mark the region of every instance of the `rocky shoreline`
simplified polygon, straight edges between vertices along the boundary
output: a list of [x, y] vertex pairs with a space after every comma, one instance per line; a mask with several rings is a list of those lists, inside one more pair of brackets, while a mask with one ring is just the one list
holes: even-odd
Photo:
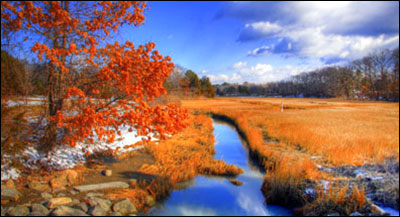
[[351, 184], [356, 184], [361, 185], [365, 187], [366, 195], [369, 200], [380, 204], [384, 206], [399, 210], [399, 163], [391, 159], [381, 164], [368, 164], [361, 166], [344, 166], [333, 168], [320, 168], [320, 170], [333, 174], [334, 177], [344, 177], [348, 179]]
[[[112, 191], [117, 191], [123, 189], [128, 189], [132, 187], [131, 183], [119, 182], [100, 183], [91, 185], [78, 185], [78, 173], [73, 170], [68, 170], [59, 173], [55, 178], [48, 181], [43, 180], [30, 181], [27, 183], [17, 183], [12, 180], [9, 180], [1, 185], [1, 216], [136, 216], [141, 212], [129, 198], [116, 198], [108, 197], [105, 193]], [[155, 205], [155, 200], [151, 195], [147, 195], [144, 206], [149, 208]], [[132, 180], [132, 183], [137, 183], [137, 180]]]
[[[316, 197], [318, 187], [329, 191], [330, 186], [348, 186], [349, 192], [348, 194], [351, 194], [351, 189], [355, 186], [363, 186], [368, 204], [362, 213], [351, 213], [350, 216], [388, 216], [392, 214], [398, 215], [399, 205], [399, 163], [394, 160], [390, 159], [381, 164], [368, 164], [361, 166], [342, 166], [330, 168], [326, 167], [318, 166], [319, 170], [333, 176], [333, 180], [322, 180], [318, 183], [310, 183], [302, 189], [305, 198], [308, 198], [309, 202], [313, 202]], [[326, 209], [324, 215], [329, 216], [339, 216], [341, 213], [331, 212], [325, 213], [330, 209]], [[395, 213], [390, 213], [381, 207], [385, 207], [390, 209]], [[303, 215], [309, 212], [313, 213], [312, 209], [301, 213]]]

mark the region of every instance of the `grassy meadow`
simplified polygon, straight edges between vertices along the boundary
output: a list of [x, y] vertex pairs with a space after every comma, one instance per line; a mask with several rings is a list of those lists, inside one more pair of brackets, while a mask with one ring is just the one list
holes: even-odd
[[[379, 163], [388, 158], [399, 158], [399, 103], [373, 103], [368, 102], [362, 103], [355, 101], [343, 101], [332, 99], [309, 99], [253, 98], [219, 98], [217, 99], [183, 100], [182, 105], [187, 108], [194, 110], [202, 110], [225, 115], [239, 122], [247, 122], [243, 128], [249, 127], [249, 137], [254, 137], [262, 141], [265, 150], [278, 150], [289, 155], [296, 153], [317, 159], [322, 163], [334, 165], [360, 165], [368, 163]], [[281, 113], [281, 102], [285, 104]], [[257, 134], [262, 133], [262, 138]]]
[[[351, 184], [348, 177], [336, 176], [319, 168], [333, 168], [341, 166], [358, 166], [380, 164], [389, 159], [399, 160], [399, 103], [389, 103], [346, 101], [335, 99], [300, 99], [278, 98], [218, 98], [216, 99], [199, 99], [182, 101], [182, 105], [193, 112], [212, 114], [227, 120], [235, 125], [241, 135], [247, 140], [250, 150], [267, 172], [262, 188], [267, 203], [282, 205], [288, 207], [303, 207], [296, 211], [301, 215], [325, 214], [329, 211], [333, 211], [348, 215], [353, 212], [362, 212], [368, 209], [364, 184]], [[304, 194], [312, 182], [317, 190], [316, 199], [310, 201]], [[318, 187], [322, 181], [330, 183], [325, 189]], [[398, 194], [398, 187], [391, 189]]]

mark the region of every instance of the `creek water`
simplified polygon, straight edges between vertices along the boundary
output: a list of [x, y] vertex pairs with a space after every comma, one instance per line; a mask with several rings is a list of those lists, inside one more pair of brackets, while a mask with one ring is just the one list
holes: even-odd
[[156, 206], [148, 212], [149, 215], [165, 216], [197, 216], [204, 215], [208, 216], [221, 215], [228, 216], [226, 215], [277, 216], [283, 216], [292, 215], [291, 211], [282, 207], [265, 204], [265, 200], [260, 189], [263, 181], [264, 173], [250, 158], [246, 143], [240, 137], [235, 129], [229, 125], [221, 122], [214, 121], [214, 134], [216, 141], [215, 147], [216, 151], [215, 159], [222, 160], [229, 164], [233, 164], [243, 169], [244, 173], [235, 178], [244, 184], [240, 186], [233, 185], [227, 178], [212, 176], [198, 176], [193, 180], [186, 183], [185, 188], [173, 191], [170, 196], [163, 201], [158, 202]]

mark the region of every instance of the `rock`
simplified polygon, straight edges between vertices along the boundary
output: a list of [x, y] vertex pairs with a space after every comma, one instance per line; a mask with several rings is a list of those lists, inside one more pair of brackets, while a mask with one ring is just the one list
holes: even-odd
[[78, 209], [75, 209], [70, 207], [64, 206], [60, 206], [53, 210], [50, 215], [55, 216], [89, 216], [84, 212]]
[[72, 195], [77, 195], [79, 193], [77, 192], [78, 191], [72, 190], [68, 192]]
[[102, 175], [109, 177], [112, 176], [112, 170], [103, 170], [102, 173]]
[[155, 205], [156, 203], [153, 197], [149, 195], [146, 197], [146, 204], [151, 207]]
[[383, 210], [383, 209], [378, 206], [374, 204], [372, 204], [371, 207], [371, 209], [374, 215], [375, 214], [377, 216], [385, 216], [389, 215], [388, 213]]
[[79, 203], [80, 204], [74, 206], [75, 208], [80, 209], [86, 213], [88, 212], [89, 208], [89, 207], [86, 203], [83, 202]]
[[58, 188], [63, 188], [66, 186], [68, 186], [76, 184], [78, 181], [78, 174], [76, 171], [72, 170], [66, 170], [59, 173], [58, 176], [50, 181], [50, 184], [53, 189]]
[[108, 200], [96, 197], [92, 197], [88, 199], [88, 201], [89, 205], [93, 207], [94, 206], [98, 206], [105, 210], [107, 212], [109, 212], [111, 208], [112, 202]]
[[56, 196], [59, 197], [65, 197], [67, 195], [64, 193], [60, 193]]
[[132, 213], [136, 213], [137, 211], [136, 207], [133, 205], [129, 199], [124, 199], [118, 202], [113, 205], [112, 210], [115, 212], [119, 212], [123, 215], [129, 214]]
[[15, 189], [16, 187], [13, 180], [9, 179], [11, 180], [6, 181], [5, 186], [6, 188], [11, 189]]
[[32, 212], [27, 216], [48, 216], [46, 215], [41, 214], [43, 213], [38, 212]]
[[95, 192], [91, 192], [87, 194], [86, 197], [86, 198], [95, 197], [104, 196], [104, 194]]
[[21, 195], [21, 193], [15, 189], [1, 189], [1, 196], [2, 200], [3, 198], [7, 200], [10, 200], [15, 202], [16, 200], [17, 202]]
[[81, 202], [77, 199], [72, 199], [72, 203], [71, 204], [72, 206], [77, 205], [79, 205]]
[[64, 187], [55, 187], [57, 188], [52, 188], [52, 192], [54, 193], [58, 193], [61, 192], [66, 191], [66, 188]]
[[43, 192], [42, 194], [41, 192], [41, 197], [46, 200], [49, 200], [54, 197], [50, 194], [45, 192]]
[[45, 192], [50, 191], [50, 186], [47, 184], [43, 184], [38, 181], [34, 180], [35, 181], [30, 181], [28, 185], [28, 188], [34, 190], [41, 192]]
[[72, 199], [67, 197], [60, 197], [56, 198], [53, 198], [49, 200], [47, 207], [50, 209], [56, 208], [56, 207], [70, 204], [71, 202], [72, 204]]
[[79, 192], [83, 192], [100, 190], [104, 189], [115, 188], [129, 188], [129, 186], [127, 183], [123, 182], [111, 182], [107, 183], [97, 184], [89, 185], [85, 185], [73, 187], [75, 188], [73, 189]]
[[[37, 214], [38, 213], [42, 215], [43, 216], [47, 216], [49, 214], [49, 210], [44, 206], [40, 204], [33, 204], [31, 208], [31, 212]], [[34, 215], [36, 216], [38, 215]]]
[[78, 173], [76, 171], [72, 170], [68, 170], [64, 171], [65, 176], [66, 174], [67, 182], [71, 185], [73, 185], [77, 183], [78, 181]]
[[7, 215], [10, 216], [26, 216], [30, 213], [28, 208], [23, 206], [19, 206], [17, 207], [13, 207], [9, 209]]
[[108, 216], [122, 216], [122, 214], [118, 212], [113, 212]]
[[53, 190], [54, 192], [55, 190], [53, 189], [65, 189], [65, 186], [69, 185], [68, 184], [68, 183], [67, 179], [65, 175], [60, 175], [62, 176], [59, 176], [55, 178], [50, 181], [50, 185]]
[[350, 216], [364, 216], [358, 212], [353, 212], [355, 213], [351, 213]]
[[54, 189], [65, 189], [66, 186], [68, 186], [76, 184], [78, 181], [78, 174], [76, 171], [72, 170], [66, 170], [64, 171], [59, 173], [56, 178], [52, 179], [50, 182], [50, 186]]
[[107, 213], [102, 207], [98, 206], [94, 206], [90, 208], [88, 214], [90, 214], [92, 216], [105, 216]]

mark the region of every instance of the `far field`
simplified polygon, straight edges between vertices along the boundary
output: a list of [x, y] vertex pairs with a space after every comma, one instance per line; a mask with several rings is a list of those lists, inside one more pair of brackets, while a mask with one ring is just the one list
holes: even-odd
[[[360, 165], [368, 163], [379, 163], [389, 158], [399, 159], [399, 103], [392, 103], [345, 101], [334, 99], [316, 99], [272, 98], [218, 98], [213, 99], [183, 100], [181, 105], [192, 110], [203, 110], [226, 115], [238, 121], [248, 119], [249, 126], [263, 133], [264, 142], [267, 148], [277, 149], [281, 151], [300, 150], [302, 154], [314, 159], [321, 159], [326, 163], [338, 166], [346, 164], [353, 165]], [[284, 106], [283, 113], [281, 109], [282, 101]]]

